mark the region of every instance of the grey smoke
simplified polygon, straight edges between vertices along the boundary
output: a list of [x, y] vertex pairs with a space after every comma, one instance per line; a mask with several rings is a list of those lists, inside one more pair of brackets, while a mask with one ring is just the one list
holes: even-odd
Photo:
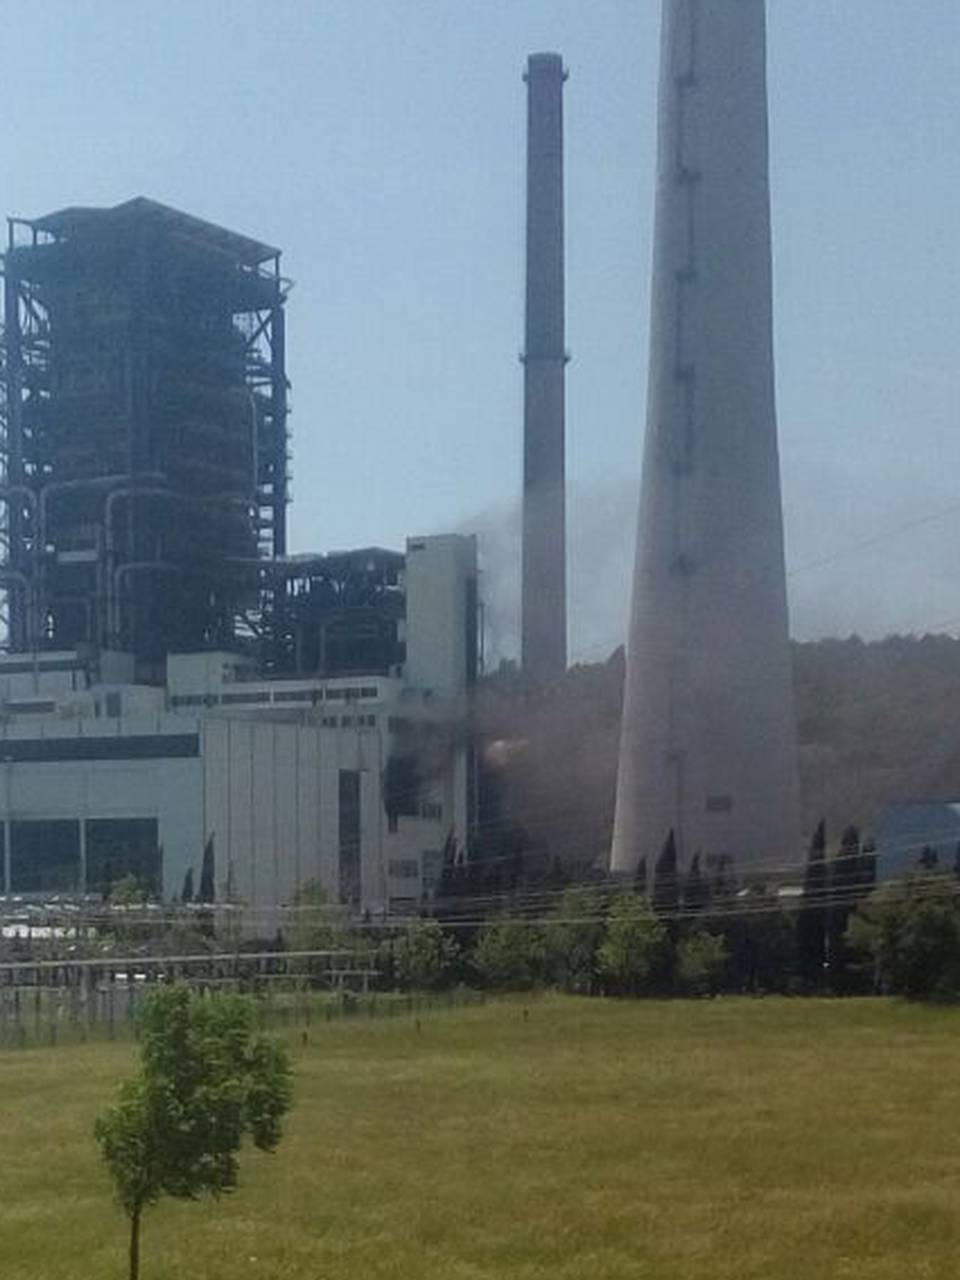
[[[798, 641], [855, 634], [871, 640], [889, 634], [960, 628], [960, 510], [949, 510], [957, 500], [949, 473], [933, 485], [928, 475], [900, 475], [895, 497], [889, 479], [851, 474], [840, 466], [795, 466], [784, 474], [788, 572], [792, 634]], [[635, 534], [637, 478], [631, 475], [618, 481], [572, 484], [568, 492], [570, 662], [602, 662], [625, 640]], [[492, 671], [503, 658], [517, 660], [519, 650], [520, 554], [520, 501], [487, 508], [461, 524], [460, 531], [478, 534], [486, 628], [486, 665]]]
[[[637, 478], [633, 477], [605, 483], [568, 485], [567, 501], [568, 541], [568, 578], [571, 662], [604, 661], [624, 639], [628, 609], [637, 497]], [[484, 509], [462, 523], [458, 531], [477, 534], [484, 608], [487, 670], [493, 670], [502, 659], [516, 660], [519, 654], [521, 509], [518, 501]]]

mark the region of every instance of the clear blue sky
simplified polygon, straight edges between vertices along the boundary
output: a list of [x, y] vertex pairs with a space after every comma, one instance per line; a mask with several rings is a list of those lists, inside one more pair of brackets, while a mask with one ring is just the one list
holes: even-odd
[[[295, 549], [400, 543], [407, 533], [476, 528], [482, 533], [495, 645], [511, 648], [520, 474], [524, 116], [523, 64], [529, 51], [559, 50], [572, 71], [567, 87], [568, 395], [573, 652], [598, 657], [623, 638], [643, 423], [660, 0], [48, 0], [5, 11], [0, 159], [2, 210], [29, 217], [72, 203], [111, 204], [142, 193], [279, 245], [295, 287], [290, 304]], [[960, 4], [948, 0], [768, 0], [779, 405], [789, 562], [800, 567], [960, 501]], [[960, 619], [960, 511], [790, 578], [795, 633], [924, 629]]]

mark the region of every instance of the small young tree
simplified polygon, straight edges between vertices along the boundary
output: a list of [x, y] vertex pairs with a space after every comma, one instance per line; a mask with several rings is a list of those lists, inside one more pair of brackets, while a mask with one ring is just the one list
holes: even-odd
[[472, 964], [482, 987], [489, 990], [519, 990], [532, 988], [541, 980], [545, 965], [545, 946], [542, 933], [537, 927], [521, 917], [503, 916], [484, 925], [476, 939], [471, 958]]
[[648, 890], [648, 882], [647, 861], [645, 857], [641, 857], [638, 862], [634, 876], [634, 891], [646, 897]]
[[658, 915], [670, 917], [676, 913], [680, 899], [677, 850], [674, 831], [671, 827], [655, 867], [653, 891], [653, 908]]
[[856, 826], [849, 826], [843, 831], [839, 850], [830, 864], [830, 891], [831, 899], [827, 924], [827, 940], [830, 980], [835, 993], [844, 994], [850, 992], [853, 976], [849, 963], [850, 957], [845, 938], [848, 921], [857, 900], [865, 894], [861, 892], [862, 861], [859, 832]]
[[180, 898], [181, 904], [192, 904], [195, 896], [194, 885], [193, 868], [191, 866], [186, 872]]
[[384, 943], [383, 947], [389, 950], [389, 958], [397, 985], [404, 989], [420, 991], [438, 990], [449, 983], [459, 954], [459, 949], [453, 939], [448, 936], [436, 920], [425, 920], [410, 924], [397, 936]]
[[948, 874], [930, 875], [916, 873], [883, 884], [858, 906], [851, 918], [847, 932], [847, 944], [853, 952], [867, 955], [872, 962], [875, 986], [888, 993], [901, 994], [913, 999], [955, 997], [960, 989], [960, 905], [953, 880]]
[[684, 883], [683, 896], [683, 906], [688, 911], [702, 911], [709, 905], [709, 885], [702, 873], [700, 862], [700, 853], [696, 852], [693, 857]]
[[688, 994], [699, 996], [715, 995], [721, 988], [729, 966], [729, 954], [724, 937], [699, 930], [684, 937], [677, 946], [676, 976], [680, 989]]
[[817, 992], [822, 986], [826, 961], [828, 870], [826, 859], [826, 835], [825, 824], [822, 819], [816, 828], [809, 848], [804, 877], [803, 898], [797, 921], [797, 942], [800, 976], [804, 989]]
[[146, 894], [137, 876], [129, 872], [110, 886], [109, 901], [111, 905], [122, 907], [134, 907], [143, 905], [146, 901]]
[[212, 834], [204, 845], [199, 888], [197, 896], [198, 901], [205, 903], [213, 903], [215, 899], [215, 861], [214, 838]]
[[121, 1086], [118, 1100], [95, 1121], [95, 1136], [114, 1183], [117, 1199], [130, 1220], [129, 1278], [139, 1277], [140, 1229], [142, 1211], [163, 1195], [192, 1200], [206, 1193], [216, 1197], [235, 1189], [238, 1177], [237, 1153], [245, 1134], [262, 1150], [274, 1150], [281, 1133], [281, 1121], [291, 1102], [290, 1065], [284, 1046], [270, 1039], [254, 1036], [254, 1009], [249, 998], [223, 994], [199, 996], [182, 986], [156, 989], [145, 1002], [141, 1016], [141, 1063], [139, 1073]]
[[610, 989], [618, 994], [637, 995], [651, 990], [664, 980], [670, 965], [670, 945], [667, 931], [644, 898], [633, 893], [622, 893], [613, 901], [607, 920], [605, 935], [597, 956], [598, 970]]
[[566, 889], [545, 931], [549, 975], [565, 991], [588, 994], [594, 989], [597, 973], [597, 954], [604, 937], [607, 903], [604, 891], [587, 886]]

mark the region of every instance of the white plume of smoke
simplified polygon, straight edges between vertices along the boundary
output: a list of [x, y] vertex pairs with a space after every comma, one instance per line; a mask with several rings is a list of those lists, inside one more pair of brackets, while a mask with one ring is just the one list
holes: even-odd
[[[833, 468], [812, 474], [794, 471], [785, 487], [788, 577], [792, 634], [798, 641], [857, 634], [868, 640], [891, 634], [937, 630], [960, 631], [960, 560], [955, 553], [960, 536], [960, 508], [951, 514], [951, 478], [944, 475], [942, 487], [911, 483], [902, 474], [895, 494], [857, 484], [852, 476]], [[637, 479], [631, 475], [618, 481], [570, 484], [567, 503], [569, 648], [571, 662], [604, 662], [626, 638], [636, 531]], [[460, 531], [478, 536], [488, 671], [519, 656], [520, 604], [521, 506], [519, 500], [485, 508], [461, 524]], [[929, 514], [932, 520], [904, 529]]]
[[[636, 481], [615, 483], [575, 484], [568, 487], [567, 516], [568, 578], [568, 622], [570, 661], [604, 661], [625, 638], [635, 533]], [[521, 575], [521, 506], [519, 500], [483, 509], [461, 524], [459, 532], [476, 534], [478, 541], [485, 626], [486, 670], [494, 670], [501, 660], [516, 660], [519, 654]]]

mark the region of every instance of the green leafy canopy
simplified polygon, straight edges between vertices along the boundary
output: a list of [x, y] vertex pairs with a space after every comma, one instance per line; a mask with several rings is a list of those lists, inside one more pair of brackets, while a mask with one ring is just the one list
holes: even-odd
[[237, 1153], [247, 1134], [258, 1148], [271, 1151], [280, 1139], [282, 1119], [292, 1101], [290, 1066], [285, 1049], [277, 1042], [254, 1035], [254, 1009], [248, 998], [222, 994], [199, 996], [180, 986], [157, 990], [146, 1000], [141, 1023], [141, 1067], [136, 1077], [122, 1084], [117, 1101], [96, 1120], [95, 1133], [121, 1205], [131, 1217], [164, 1194], [192, 1200], [203, 1194], [220, 1195], [235, 1188], [238, 1176]]

